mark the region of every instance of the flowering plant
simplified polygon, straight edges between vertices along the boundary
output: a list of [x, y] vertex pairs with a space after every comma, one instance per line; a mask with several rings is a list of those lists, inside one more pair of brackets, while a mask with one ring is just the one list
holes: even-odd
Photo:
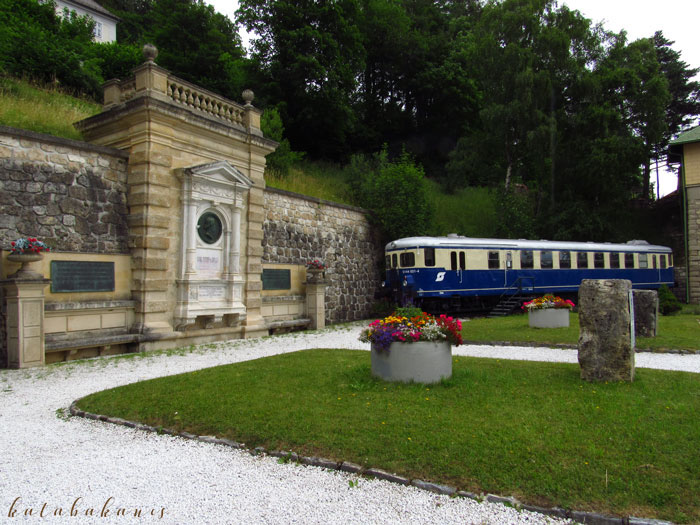
[[462, 326], [460, 321], [444, 314], [437, 317], [424, 313], [410, 318], [394, 314], [382, 319], [374, 320], [360, 335], [360, 341], [372, 343], [379, 350], [387, 350], [392, 342], [443, 341], [447, 341], [456, 346], [462, 344], [461, 330]]
[[523, 303], [522, 309], [529, 311], [541, 309], [553, 308], [557, 308], [561, 309], [565, 308], [570, 310], [576, 306], [571, 300], [565, 300], [560, 297], [549, 294], [544, 295], [531, 301]]
[[50, 251], [50, 248], [43, 242], [35, 238], [21, 238], [11, 242], [11, 253], [14, 254], [37, 253], [44, 251]]
[[317, 259], [313, 259], [315, 260], [309, 261], [306, 265], [307, 269], [313, 269], [322, 270], [326, 269], [326, 268], [323, 262]]

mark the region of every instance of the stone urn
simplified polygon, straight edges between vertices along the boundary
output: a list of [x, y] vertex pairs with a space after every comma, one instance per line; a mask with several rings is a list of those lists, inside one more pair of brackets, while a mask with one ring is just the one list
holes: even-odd
[[307, 268], [306, 273], [306, 282], [311, 284], [322, 283], [325, 281], [325, 270], [323, 269], [311, 268]]
[[567, 308], [545, 308], [543, 309], [537, 309], [529, 310], [528, 314], [529, 326], [535, 328], [562, 328], [569, 327], [570, 323], [569, 319], [570, 315], [570, 310]]
[[408, 342], [392, 342], [387, 350], [377, 348], [373, 343], [371, 349], [371, 369], [372, 375], [386, 381], [431, 384], [439, 382], [443, 379], [449, 379], [452, 374], [452, 363], [451, 344], [446, 341], [430, 342], [426, 341]]
[[7, 277], [12, 278], [28, 278], [35, 279], [44, 277], [41, 273], [36, 271], [31, 267], [32, 263], [40, 261], [44, 258], [42, 253], [28, 252], [26, 253], [11, 253], [7, 255], [7, 260], [14, 263], [20, 263], [21, 267], [13, 274]]

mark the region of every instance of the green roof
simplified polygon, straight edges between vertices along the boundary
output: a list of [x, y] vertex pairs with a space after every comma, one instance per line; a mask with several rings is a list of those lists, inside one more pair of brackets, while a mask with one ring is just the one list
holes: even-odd
[[700, 142], [700, 126], [696, 126], [696, 127], [682, 133], [675, 139], [670, 142], [671, 146], [684, 144], [696, 142]]

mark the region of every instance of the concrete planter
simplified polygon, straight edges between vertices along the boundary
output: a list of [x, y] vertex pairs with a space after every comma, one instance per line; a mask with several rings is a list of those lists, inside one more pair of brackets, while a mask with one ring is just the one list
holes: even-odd
[[528, 313], [529, 323], [529, 327], [540, 328], [558, 328], [569, 327], [569, 316], [570, 312], [568, 308], [547, 308], [545, 309], [530, 310]]
[[393, 342], [387, 351], [378, 350], [372, 344], [371, 355], [371, 367], [372, 375], [387, 381], [424, 383], [429, 384], [438, 382], [442, 379], [450, 378], [452, 374], [452, 362], [451, 345], [448, 341], [432, 342], [426, 342], [422, 341], [410, 343]]

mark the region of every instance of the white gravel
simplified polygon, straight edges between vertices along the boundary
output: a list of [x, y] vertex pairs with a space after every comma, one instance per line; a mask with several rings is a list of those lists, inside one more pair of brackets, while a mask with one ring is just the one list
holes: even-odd
[[[0, 523], [43, 523], [310, 524], [354, 523], [385, 524], [474, 524], [562, 523], [562, 521], [496, 504], [480, 503], [464, 498], [450, 498], [380, 480], [360, 478], [357, 487], [349, 486], [358, 476], [320, 468], [278, 463], [274, 457], [253, 457], [246, 452], [223, 446], [150, 433], [77, 417], [63, 418], [73, 400], [93, 392], [145, 379], [308, 348], [320, 347], [369, 349], [357, 340], [360, 324], [349, 327], [213, 345], [180, 355], [148, 354], [127, 359], [103, 358], [38, 369], [0, 371]], [[459, 355], [537, 360], [576, 361], [576, 351], [511, 347], [471, 346], [456, 348]], [[637, 365], [700, 372], [700, 356], [658, 355], [638, 355]], [[63, 515], [54, 515], [61, 508]]]

